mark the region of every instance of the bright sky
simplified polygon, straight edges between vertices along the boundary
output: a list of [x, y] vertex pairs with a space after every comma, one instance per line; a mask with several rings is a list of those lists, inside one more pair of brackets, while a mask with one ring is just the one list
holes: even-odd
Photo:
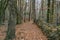
[[36, 0], [35, 6], [36, 8], [36, 19], [38, 19], [39, 15], [39, 10], [41, 6], [41, 0]]
[[[36, 0], [35, 4], [36, 10], [36, 17], [38, 20], [39, 14], [39, 10], [41, 6], [41, 0]], [[25, 1], [28, 2], [28, 0]], [[38, 10], [37, 11], [37, 9], [38, 9]]]
[[[35, 4], [36, 8], [38, 8], [39, 9], [41, 5], [41, 0], [34, 0], [36, 1]], [[28, 2], [28, 0], [25, 1]]]

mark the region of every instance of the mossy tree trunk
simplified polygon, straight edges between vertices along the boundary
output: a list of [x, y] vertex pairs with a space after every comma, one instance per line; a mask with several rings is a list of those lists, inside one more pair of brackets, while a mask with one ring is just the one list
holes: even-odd
[[9, 13], [9, 17], [8, 24], [7, 35], [5, 40], [13, 40], [11, 39], [15, 38], [15, 32], [16, 20], [16, 10], [17, 4], [16, 6], [17, 2], [16, 4], [17, 1], [15, 0], [9, 0], [9, 7], [8, 5]]

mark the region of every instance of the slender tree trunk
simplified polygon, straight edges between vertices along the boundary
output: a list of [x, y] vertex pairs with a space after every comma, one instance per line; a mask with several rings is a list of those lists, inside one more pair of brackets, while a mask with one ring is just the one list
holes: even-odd
[[32, 11], [33, 17], [33, 21], [36, 22], [36, 18], [35, 9], [35, 0], [32, 0]]
[[23, 23], [22, 22], [22, 16], [21, 13], [22, 15], [21, 10], [21, 0], [17, 0], [17, 24]]
[[56, 6], [55, 7], [56, 3], [56, 0], [54, 0], [54, 12], [53, 19], [53, 23], [56, 27], [57, 25], [57, 17]]
[[2, 19], [3, 15], [3, 1], [1, 0], [0, 3], [0, 25], [2, 25], [3, 20], [2, 22], [3, 17]]
[[49, 20], [50, 8], [50, 0], [48, 0], [48, 4], [47, 7], [48, 5], [47, 16], [47, 21], [49, 24]]
[[30, 7], [29, 5], [30, 8], [29, 13], [29, 22], [31, 19], [31, 0], [29, 2]]
[[24, 12], [24, 22], [26, 22], [26, 11], [27, 3], [25, 3]]

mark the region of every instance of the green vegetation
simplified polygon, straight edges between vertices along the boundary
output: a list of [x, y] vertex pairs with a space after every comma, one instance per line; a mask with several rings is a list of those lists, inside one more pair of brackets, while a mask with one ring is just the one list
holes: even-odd
[[40, 26], [38, 27], [42, 29], [43, 33], [47, 36], [48, 40], [60, 40], [60, 26], [55, 26], [51, 24], [49, 24], [41, 20], [40, 19], [37, 23], [38, 26]]

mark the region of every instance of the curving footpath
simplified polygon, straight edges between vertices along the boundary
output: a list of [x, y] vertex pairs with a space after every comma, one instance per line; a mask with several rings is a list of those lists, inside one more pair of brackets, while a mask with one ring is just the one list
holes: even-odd
[[23, 23], [19, 25], [16, 26], [16, 34], [15, 32], [16, 36], [16, 40], [47, 40], [46, 36], [43, 34], [40, 28], [38, 28], [38, 26], [31, 21], [29, 22]]

